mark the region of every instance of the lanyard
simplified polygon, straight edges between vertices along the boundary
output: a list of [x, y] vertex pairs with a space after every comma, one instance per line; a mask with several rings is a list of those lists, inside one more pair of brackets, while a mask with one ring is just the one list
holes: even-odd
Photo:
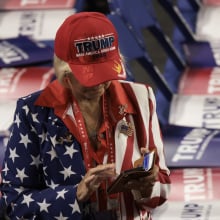
[[[97, 156], [93, 148], [89, 139], [84, 121], [83, 116], [78, 105], [76, 101], [74, 99], [73, 104], [73, 111], [75, 116], [76, 122], [80, 136], [80, 141], [82, 146], [82, 150], [85, 163], [85, 166], [87, 170], [91, 168], [93, 164], [94, 161], [99, 164], [102, 163]], [[108, 104], [105, 95], [103, 95], [102, 104], [103, 111], [104, 123], [106, 135], [106, 140], [108, 151], [108, 162], [113, 163], [115, 160], [115, 151], [114, 146], [115, 148], [113, 133], [112, 135], [111, 127], [109, 123]]]

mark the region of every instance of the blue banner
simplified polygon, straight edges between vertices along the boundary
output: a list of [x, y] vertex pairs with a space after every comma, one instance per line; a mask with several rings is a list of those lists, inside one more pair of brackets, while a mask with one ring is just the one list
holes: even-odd
[[220, 53], [218, 45], [217, 46], [211, 43], [203, 41], [196, 41], [198, 42], [184, 43], [183, 46], [185, 57], [187, 62], [190, 67], [210, 67], [219, 66], [220, 64], [219, 58], [219, 53]]
[[4, 39], [0, 39], [0, 68], [7, 67], [25, 66], [35, 64], [42, 64], [49, 63], [52, 61], [53, 57], [53, 49], [50, 47], [40, 42], [34, 41], [29, 38], [25, 36], [20, 36], [16, 38]]
[[170, 126], [163, 130], [164, 144], [166, 159], [168, 167], [172, 168], [203, 167], [219, 167], [220, 165], [219, 154], [220, 156], [220, 130], [207, 129], [203, 128], [190, 128], [184, 127]]

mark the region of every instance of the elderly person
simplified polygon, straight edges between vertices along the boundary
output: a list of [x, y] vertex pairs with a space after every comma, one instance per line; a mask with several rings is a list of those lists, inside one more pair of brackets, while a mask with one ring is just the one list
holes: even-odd
[[[170, 183], [169, 172], [165, 162], [163, 145], [155, 107], [155, 99], [151, 87], [147, 85], [124, 81], [126, 74], [119, 50], [117, 33], [112, 23], [103, 14], [94, 12], [81, 12], [68, 17], [57, 31], [55, 42], [54, 68], [57, 78], [43, 90], [19, 99], [17, 103], [12, 132], [8, 144], [3, 165], [2, 176], [3, 181], [1, 189], [4, 201], [7, 207], [7, 214], [11, 220], [20, 219], [38, 219], [42, 220], [61, 219], [151, 219], [150, 211], [166, 201]], [[148, 175], [139, 179], [132, 180], [125, 184], [126, 191], [112, 194], [108, 194], [107, 190], [118, 174], [133, 167], [134, 162], [144, 154], [152, 150], [156, 151], [155, 164]]]

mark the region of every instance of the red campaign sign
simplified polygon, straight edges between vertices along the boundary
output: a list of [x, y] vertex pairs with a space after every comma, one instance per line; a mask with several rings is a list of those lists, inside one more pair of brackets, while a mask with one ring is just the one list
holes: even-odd
[[45, 88], [46, 85], [52, 80], [54, 76], [54, 72], [53, 68], [49, 67], [27, 67], [25, 68], [4, 68], [0, 69], [0, 100], [16, 99], [20, 97], [25, 96], [35, 91]]
[[208, 201], [219, 200], [220, 198], [220, 189], [219, 185], [220, 179], [220, 168], [187, 168], [183, 169], [177, 169], [171, 170], [171, 190], [169, 198], [169, 201], [185, 201], [189, 202], [196, 201]]
[[220, 69], [219, 67], [215, 67], [213, 68], [187, 68], [183, 73], [180, 80], [178, 91], [179, 94], [192, 95], [219, 95], [220, 93]]
[[11, 1], [5, 0], [1, 0], [0, 3], [0, 9], [14, 10], [33, 9], [51, 9], [68, 8], [73, 8], [75, 4], [75, 0], [9, 0]]
[[203, 4], [210, 5], [220, 5], [220, 0], [203, 0]]

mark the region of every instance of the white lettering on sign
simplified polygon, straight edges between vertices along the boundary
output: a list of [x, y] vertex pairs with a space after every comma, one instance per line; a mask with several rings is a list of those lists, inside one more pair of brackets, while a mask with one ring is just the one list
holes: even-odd
[[172, 159], [173, 162], [177, 162], [181, 160], [191, 160], [195, 159], [195, 157], [200, 148], [200, 147], [204, 140], [204, 139], [212, 132], [206, 129], [202, 129], [198, 128], [199, 129], [194, 129], [183, 138], [179, 145], [175, 154]]
[[[183, 171], [184, 193], [185, 201], [190, 201], [205, 200], [206, 198], [206, 185], [204, 173], [203, 169], [184, 169]], [[209, 190], [211, 190], [210, 188]]]
[[188, 203], [190, 204], [186, 204], [185, 203], [184, 208], [181, 214], [181, 219], [184, 220], [200, 220], [204, 219], [202, 217], [204, 209], [205, 208], [201, 205], [194, 203]]
[[28, 54], [27, 54], [19, 48], [16, 46], [6, 41], [2, 41], [0, 44], [0, 59], [6, 64], [11, 64], [11, 63], [20, 61], [26, 59], [28, 59]]
[[216, 97], [208, 97], [205, 99], [203, 111], [204, 111], [203, 116], [202, 126], [208, 128], [219, 129], [220, 127], [220, 100], [219, 98], [215, 96]]

